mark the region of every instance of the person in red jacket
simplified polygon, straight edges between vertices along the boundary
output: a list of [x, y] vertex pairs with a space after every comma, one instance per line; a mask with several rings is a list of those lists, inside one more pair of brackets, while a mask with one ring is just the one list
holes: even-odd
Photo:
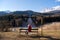
[[26, 34], [27, 36], [29, 32], [31, 32], [32, 27], [29, 23], [28, 25], [28, 30], [26, 30], [25, 34], [26, 32]]
[[31, 32], [32, 27], [29, 23], [28, 26], [28, 32]]

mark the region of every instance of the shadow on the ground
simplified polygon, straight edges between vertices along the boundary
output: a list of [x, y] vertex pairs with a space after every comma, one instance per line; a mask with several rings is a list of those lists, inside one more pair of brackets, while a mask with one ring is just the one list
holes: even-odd
[[46, 38], [50, 40], [60, 40], [60, 39], [56, 38], [52, 38], [51, 36], [31, 36], [29, 37], [36, 38]]

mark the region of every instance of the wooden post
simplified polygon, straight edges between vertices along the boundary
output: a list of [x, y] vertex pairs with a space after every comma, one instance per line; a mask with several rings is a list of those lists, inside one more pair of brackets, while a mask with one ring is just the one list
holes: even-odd
[[[43, 36], [43, 27], [41, 27], [41, 36]], [[43, 25], [43, 17], [41, 17], [41, 25]]]

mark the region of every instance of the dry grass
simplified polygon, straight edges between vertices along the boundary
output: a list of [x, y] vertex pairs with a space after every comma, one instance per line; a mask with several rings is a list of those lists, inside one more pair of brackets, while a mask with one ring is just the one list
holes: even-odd
[[[0, 32], [1, 37], [0, 40], [27, 40], [27, 36], [25, 35], [19, 35], [19, 33], [17, 32]], [[28, 37], [28, 40], [39, 40], [39, 38], [32, 38]]]
[[[56, 38], [60, 38], [60, 22], [54, 22], [52, 23], [43, 25], [42, 29], [43, 27], [43, 35], [48, 36], [50, 36]], [[41, 28], [38, 29], [40, 30], [38, 30], [41, 35]]]
[[0, 32], [0, 36], [1, 35], [4, 37], [12, 37], [12, 38], [17, 36], [19, 33], [15, 32]]
[[0, 39], [1, 40], [13, 40], [17, 35], [17, 33], [13, 32], [0, 32], [0, 36], [1, 34]]

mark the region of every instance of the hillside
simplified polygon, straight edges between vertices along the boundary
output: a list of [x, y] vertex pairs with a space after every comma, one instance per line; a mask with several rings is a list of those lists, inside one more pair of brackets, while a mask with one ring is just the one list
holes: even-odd
[[46, 36], [50, 36], [54, 38], [60, 38], [60, 22], [54, 22], [52, 23], [43, 25], [43, 26], [40, 26], [39, 30], [38, 30], [41, 35], [41, 27], [44, 28], [42, 30], [42, 34]]
[[41, 27], [43, 27], [43, 30], [60, 30], [60, 22], [51, 22], [53, 23], [45, 24]]

